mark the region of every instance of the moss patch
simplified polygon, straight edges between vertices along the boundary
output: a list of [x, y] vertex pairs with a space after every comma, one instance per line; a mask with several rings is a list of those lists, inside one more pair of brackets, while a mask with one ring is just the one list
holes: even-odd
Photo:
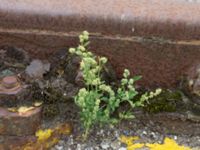
[[48, 119], [53, 118], [58, 115], [59, 115], [60, 111], [58, 105], [56, 104], [50, 104], [48, 105], [44, 105], [43, 107], [43, 111], [42, 111], [44, 118]]
[[179, 105], [182, 100], [182, 96], [180, 91], [173, 91], [167, 90], [163, 90], [161, 94], [156, 97], [153, 97], [155, 98], [149, 100], [149, 102], [145, 104], [144, 110], [150, 113], [167, 112], [175, 112], [177, 109], [178, 103]]
[[44, 118], [52, 118], [58, 115], [59, 115], [60, 110], [59, 109], [58, 104], [61, 100], [62, 99], [62, 95], [60, 91], [58, 91], [55, 89], [51, 87], [48, 87], [44, 89], [43, 88], [42, 92], [38, 85], [39, 84], [35, 83], [33, 84], [32, 85], [32, 91], [33, 91], [32, 95], [32, 99], [34, 99], [31, 101], [41, 101], [43, 104], [43, 114]]

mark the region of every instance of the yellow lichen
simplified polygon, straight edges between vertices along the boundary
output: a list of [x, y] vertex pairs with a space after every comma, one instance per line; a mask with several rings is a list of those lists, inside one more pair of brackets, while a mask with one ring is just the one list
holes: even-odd
[[12, 112], [16, 112], [20, 114], [23, 114], [29, 111], [34, 109], [35, 108], [31, 106], [31, 107], [22, 106], [18, 108], [16, 107], [8, 108], [8, 111]]
[[128, 147], [127, 146], [127, 150], [136, 150], [144, 147], [145, 145], [140, 143], [136, 143], [132, 145]]
[[134, 137], [128, 136], [130, 137], [125, 136], [121, 136], [120, 140], [121, 142], [126, 144], [127, 146], [127, 150], [136, 150], [141, 148], [148, 147], [149, 149], [150, 150], [192, 150], [189, 147], [181, 146], [177, 144], [175, 140], [166, 137], [163, 144], [153, 143], [154, 144], [144, 143], [136, 143], [134, 142], [140, 138], [133, 136]]
[[54, 130], [48, 129], [46, 130], [39, 130], [36, 132], [36, 136], [37, 136], [39, 142], [41, 142], [45, 141], [52, 135], [53, 131]]
[[42, 102], [35, 102], [33, 105], [36, 107], [38, 107], [42, 105]]
[[176, 143], [176, 141], [173, 141], [175, 140], [169, 138], [165, 138], [164, 143], [162, 144], [156, 144], [158, 143], [151, 144], [147, 144], [145, 145], [151, 149], [149, 150], [191, 150], [189, 147], [181, 146]]
[[18, 108], [17, 112], [20, 114], [22, 114], [34, 109], [34, 107], [30, 107], [22, 106]]
[[13, 112], [17, 112], [17, 108], [15, 107], [11, 107], [13, 108], [8, 108], [8, 111]]
[[120, 140], [121, 142], [126, 144], [127, 146], [127, 150], [133, 150], [144, 147], [144, 144], [140, 143], [135, 143], [134, 145], [134, 141], [138, 140], [139, 138], [135, 136], [132, 137], [130, 136], [131, 137], [121, 136]]
[[37, 141], [28, 143], [27, 144], [22, 147], [24, 148], [16, 149], [17, 150], [47, 150], [56, 144], [57, 144], [61, 135], [67, 135], [71, 134], [72, 130], [72, 127], [68, 124], [62, 124], [52, 129], [40, 130], [37, 131], [35, 135], [36, 135], [37, 139]]

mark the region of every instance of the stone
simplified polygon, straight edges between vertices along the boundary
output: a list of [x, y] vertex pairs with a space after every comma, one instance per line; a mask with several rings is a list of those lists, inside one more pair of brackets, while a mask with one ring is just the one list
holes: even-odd
[[11, 112], [9, 111], [5, 108], [0, 107], [0, 135], [6, 135], [19, 136], [34, 135], [38, 128], [39, 128], [41, 121], [41, 111], [42, 111], [41, 107], [36, 107], [33, 109], [26, 112], [19, 114], [21, 113], [15, 112]]
[[117, 140], [113, 141], [110, 145], [114, 150], [116, 150], [120, 148], [121, 144], [121, 142]]
[[106, 141], [101, 142], [101, 145], [100, 143], [101, 148], [107, 150], [110, 146], [110, 141], [108, 140], [104, 140]]
[[82, 148], [81, 144], [77, 144], [77, 145], [76, 149], [79, 150], [83, 149]]
[[57, 143], [60, 145], [64, 145], [65, 143], [65, 141], [61, 140]]
[[121, 147], [117, 150], [127, 150], [127, 148], [123, 147]]
[[67, 142], [69, 146], [70, 145], [73, 145], [74, 143], [73, 135], [70, 135], [70, 136]]
[[56, 150], [63, 150], [64, 149], [63, 146], [56, 145], [56, 147], [55, 145]]
[[62, 78], [58, 78], [54, 80], [53, 80], [51, 84], [52, 87], [55, 88], [60, 89], [60, 90], [66, 87], [68, 83], [67, 82], [67, 81]]
[[200, 105], [200, 64], [195, 64], [194, 66], [189, 69], [186, 75], [187, 75], [186, 79], [183, 80], [183, 82], [182, 86], [183, 90], [187, 96], [191, 98], [192, 102]]
[[174, 140], [177, 140], [178, 137], [176, 136], [174, 136]]
[[151, 137], [154, 139], [156, 139], [157, 136], [156, 135], [153, 131], [152, 133], [151, 131], [150, 136]]
[[48, 72], [50, 69], [50, 63], [46, 62], [47, 63], [40, 61], [42, 60], [35, 59], [37, 60], [33, 60], [30, 64], [29, 67], [28, 65], [25, 71], [27, 75], [28, 74], [31, 78], [37, 78], [35, 79], [39, 78], [42, 78], [44, 74]]
[[[115, 137], [118, 138], [120, 135], [119, 131], [117, 130], [114, 131], [114, 133], [113, 133]], [[110, 132], [108, 131], [108, 132]], [[110, 133], [108, 135], [110, 134]]]
[[83, 74], [81, 70], [76, 71], [78, 72], [76, 77], [75, 78], [75, 84], [79, 86], [80, 87], [84, 87], [85, 84], [84, 83]]

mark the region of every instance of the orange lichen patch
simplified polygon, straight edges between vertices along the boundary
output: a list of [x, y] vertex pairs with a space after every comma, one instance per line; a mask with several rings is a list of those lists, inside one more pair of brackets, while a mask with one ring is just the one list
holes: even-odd
[[[57, 144], [61, 135], [67, 135], [71, 134], [72, 130], [72, 127], [68, 124], [64, 124], [60, 125], [53, 129], [39, 130], [36, 132], [35, 136], [37, 137], [37, 141], [35, 142], [28, 143], [22, 148], [19, 149], [22, 150], [47, 150], [56, 144]], [[16, 150], [18, 150], [17, 148]]]
[[129, 136], [130, 137], [122, 136], [121, 136], [120, 140], [121, 142], [126, 144], [127, 146], [127, 150], [136, 150], [146, 147], [150, 149], [148, 150], [192, 150], [189, 147], [181, 146], [177, 144], [175, 140], [166, 137], [163, 144], [153, 143], [154, 144], [144, 143], [135, 143], [135, 141], [139, 139], [138, 137], [134, 137], [133, 135], [133, 137]]

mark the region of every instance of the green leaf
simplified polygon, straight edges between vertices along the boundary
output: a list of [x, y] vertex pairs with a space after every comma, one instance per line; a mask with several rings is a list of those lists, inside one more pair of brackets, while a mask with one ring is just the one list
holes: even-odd
[[132, 99], [139, 93], [136, 91], [129, 91], [129, 95], [130, 99]]
[[135, 102], [134, 104], [133, 101], [129, 100], [127, 100], [133, 109], [134, 107], [135, 109], [136, 104], [135, 106]]
[[91, 43], [88, 41], [86, 42], [85, 42], [83, 46], [86, 47]]
[[141, 79], [143, 77], [141, 76], [134, 76], [133, 79], [135, 81], [137, 81]]
[[136, 117], [130, 112], [122, 112], [124, 113], [119, 113], [119, 118], [122, 119], [134, 119]]

